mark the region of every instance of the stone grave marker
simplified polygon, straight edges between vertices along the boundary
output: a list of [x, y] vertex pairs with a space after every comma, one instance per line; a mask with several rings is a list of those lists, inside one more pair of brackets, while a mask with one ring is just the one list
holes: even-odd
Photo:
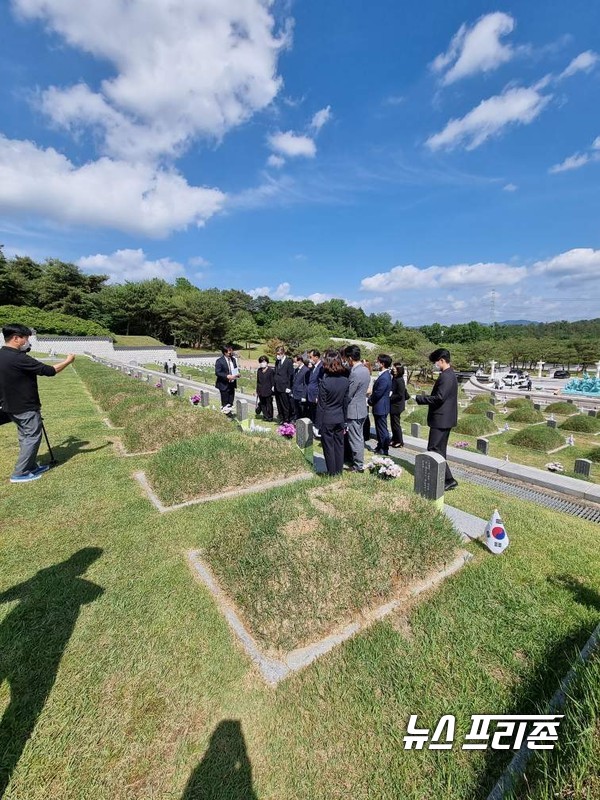
[[248, 401], [237, 398], [235, 407], [236, 409], [236, 417], [237, 421], [243, 429], [248, 429], [250, 424], [249, 417]]
[[541, 411], [541, 404], [539, 403], [534, 403], [534, 410]]
[[476, 448], [478, 452], [482, 454], [487, 456], [489, 453], [489, 440], [485, 438], [481, 437], [482, 438], [477, 438], [476, 443]]
[[566, 402], [569, 404], [574, 404], [574, 400], [571, 398], [567, 398]]
[[313, 464], [313, 444], [314, 440], [313, 431], [313, 422], [308, 418], [301, 418], [296, 421], [296, 441], [297, 445], [302, 451], [304, 456], [309, 463]]
[[596, 411], [594, 410], [588, 410], [588, 416], [592, 417], [596, 417]]
[[491, 410], [487, 411], [486, 412], [486, 416], [489, 420], [493, 422], [495, 417], [495, 412]]
[[554, 419], [548, 419], [547, 421], [547, 425], [548, 427], [556, 429], [557, 427], [557, 421]]
[[210, 404], [210, 397], [209, 392], [205, 390], [201, 390], [200, 393], [201, 402], [200, 403], [201, 407], [208, 407]]
[[585, 477], [590, 477], [591, 473], [592, 461], [588, 459], [583, 458], [579, 458], [575, 460], [574, 472]]
[[185, 388], [183, 384], [179, 384], [178, 382], [177, 387], [177, 394], [179, 397], [183, 397], [184, 395]]
[[490, 404], [494, 405], [495, 406], [497, 402], [497, 399], [495, 395], [493, 394], [492, 394], [489, 399]]
[[446, 461], [441, 455], [431, 452], [417, 454], [415, 458], [414, 491], [427, 499], [434, 501], [441, 510], [443, 506]]
[[416, 438], [420, 438], [421, 425], [418, 423], [413, 423], [415, 422], [411, 423], [411, 436]]

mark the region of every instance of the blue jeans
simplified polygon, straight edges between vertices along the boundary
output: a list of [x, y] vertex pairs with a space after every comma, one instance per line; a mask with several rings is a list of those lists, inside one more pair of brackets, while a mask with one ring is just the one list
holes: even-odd
[[25, 412], [18, 414], [9, 414], [10, 418], [17, 426], [17, 434], [20, 448], [18, 458], [13, 473], [13, 477], [21, 476], [35, 469], [37, 465], [37, 456], [42, 437], [42, 423], [41, 412], [38, 410]]

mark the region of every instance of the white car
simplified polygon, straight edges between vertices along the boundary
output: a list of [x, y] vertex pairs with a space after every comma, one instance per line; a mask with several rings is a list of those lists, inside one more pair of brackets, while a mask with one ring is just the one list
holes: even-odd
[[510, 387], [517, 388], [525, 388], [528, 383], [528, 377], [514, 373], [510, 373], [503, 377], [505, 385]]

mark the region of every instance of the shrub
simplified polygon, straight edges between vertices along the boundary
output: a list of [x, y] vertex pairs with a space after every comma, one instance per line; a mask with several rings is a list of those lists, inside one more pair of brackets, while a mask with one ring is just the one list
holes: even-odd
[[531, 426], [523, 429], [514, 434], [509, 440], [510, 444], [526, 448], [545, 452], [564, 444], [564, 437], [555, 429], [545, 426]]
[[526, 423], [542, 422], [545, 418], [542, 412], [526, 405], [521, 407], [517, 408], [508, 415], [507, 416], [507, 421]]
[[497, 426], [483, 414], [477, 415], [471, 414], [471, 415], [460, 418], [457, 425], [454, 430], [458, 433], [465, 435], [476, 436], [480, 436], [497, 431]]
[[294, 442], [280, 438], [274, 439], [249, 436], [234, 430], [230, 427], [228, 433], [214, 433], [169, 444], [151, 458], [148, 468], [148, 475], [153, 487], [163, 502], [171, 504], [246, 486], [274, 478], [281, 478], [307, 470], [306, 460]]
[[553, 413], [560, 415], [570, 415], [574, 414], [578, 411], [575, 406], [564, 401], [557, 401], [547, 406], [545, 410], [546, 412]]
[[490, 400], [490, 396], [486, 394], [477, 394], [471, 398], [470, 402], [470, 406], [480, 406], [487, 409], [491, 405]]
[[0, 307], [0, 327], [9, 323], [18, 322], [36, 330], [38, 334], [77, 336], [112, 336], [110, 331], [97, 323], [87, 320], [53, 311], [46, 311], [35, 307], [6, 305]]
[[486, 411], [490, 410], [494, 410], [494, 407], [488, 402], [483, 403], [472, 403], [464, 409], [462, 413], [470, 415], [480, 415], [485, 414]]
[[600, 430], [600, 419], [581, 414], [577, 414], [568, 418], [561, 423], [559, 427], [565, 430], [579, 432], [595, 433]]
[[523, 397], [518, 397], [509, 399], [504, 405], [508, 408], [514, 408], [529, 407], [533, 408], [533, 403], [529, 400]]

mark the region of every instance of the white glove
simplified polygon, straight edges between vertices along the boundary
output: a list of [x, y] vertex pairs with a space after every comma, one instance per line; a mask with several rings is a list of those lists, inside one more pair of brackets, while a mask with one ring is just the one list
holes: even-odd
[[286, 394], [291, 394], [292, 389], [288, 388], [285, 390]]

